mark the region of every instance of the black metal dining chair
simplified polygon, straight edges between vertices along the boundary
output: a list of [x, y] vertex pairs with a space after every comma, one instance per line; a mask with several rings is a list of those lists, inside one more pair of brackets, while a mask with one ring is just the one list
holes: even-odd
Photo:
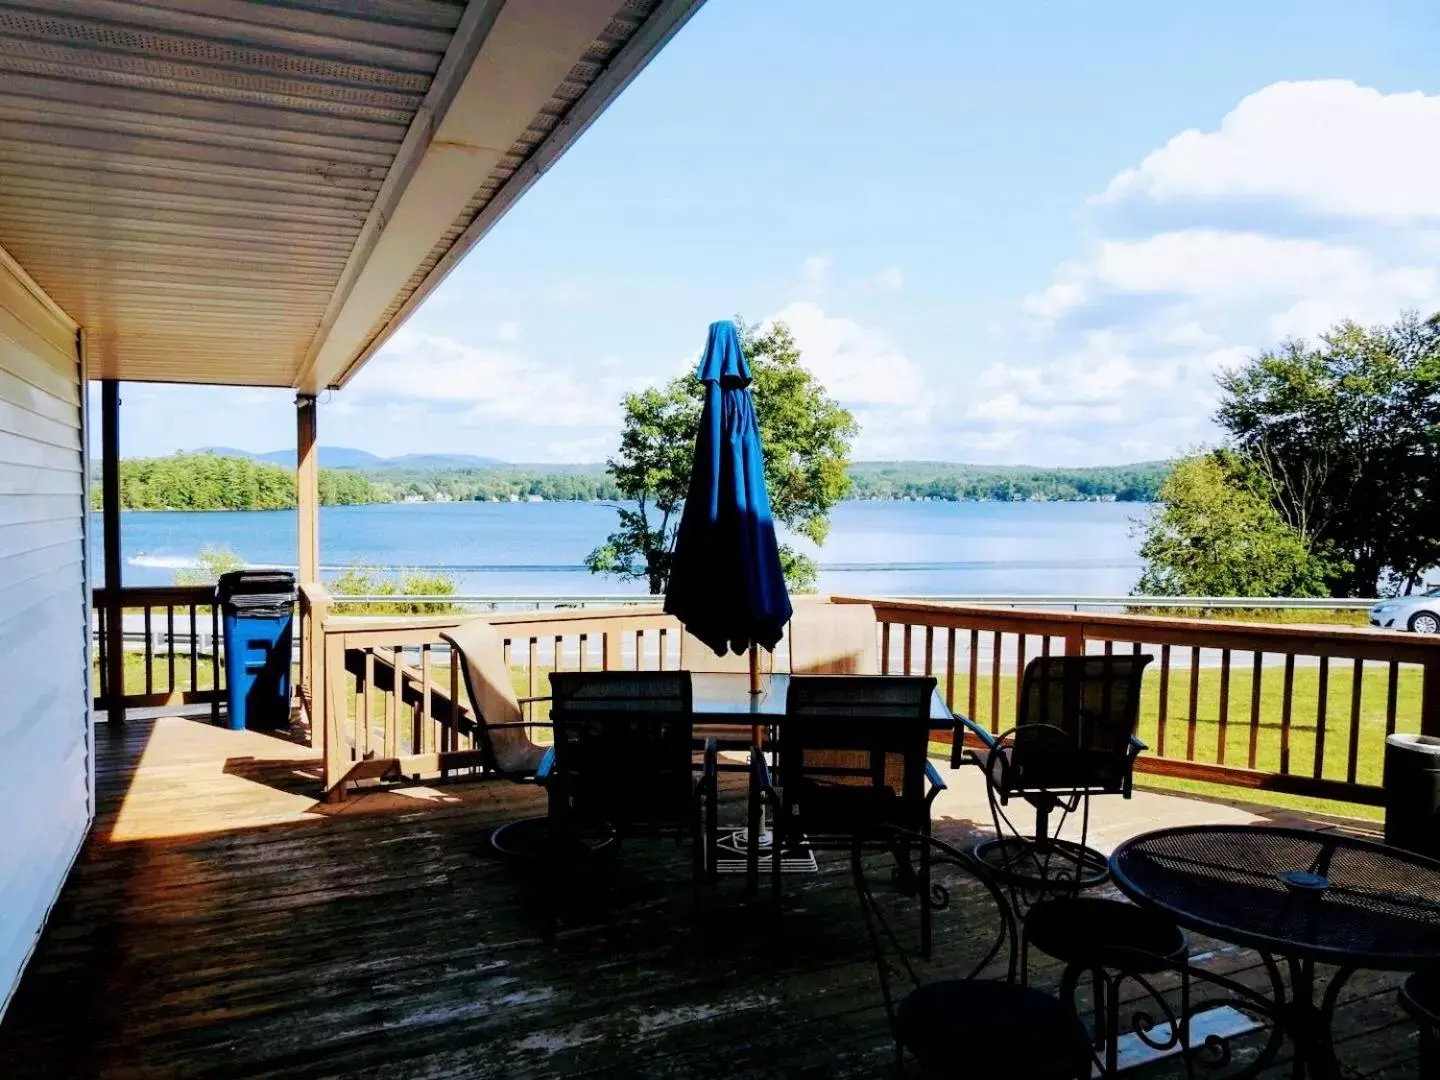
[[[891, 844], [922, 849], [932, 875], [930, 886], [959, 925], [955, 932], [943, 934], [943, 948], [915, 956], [902, 943], [911, 938], [899, 925], [916, 914], [914, 899], [891, 890], [874, 888], [875, 860], [858, 841], [851, 849], [852, 876], [879, 976], [880, 988], [895, 1048], [895, 1069], [901, 1074], [912, 1061], [924, 1075], [934, 1077], [1023, 1077], [1027, 1080], [1076, 1080], [1090, 1075], [1090, 1058], [1084, 1028], [1058, 998], [1021, 984], [1018, 978], [1017, 919], [994, 873], [971, 854], [925, 834], [901, 832], [890, 836]], [[917, 913], [923, 917], [931, 905], [921, 897]]]
[[[756, 790], [773, 820], [772, 890], [779, 900], [781, 853], [803, 844], [813, 848], [847, 850], [857, 836], [868, 842], [892, 843], [895, 828], [921, 835], [929, 835], [931, 805], [946, 783], [928, 759], [931, 702], [936, 684], [931, 677], [821, 675], [790, 677], [785, 715], [778, 727], [774, 775], [760, 752], [751, 759]], [[928, 851], [922, 846], [912, 853], [918, 857], [918, 877], [908, 849], [895, 848], [899, 881], [923, 895]], [[929, 907], [922, 904], [922, 949], [929, 949]]]
[[[1051, 656], [1033, 658], [1024, 671], [1016, 726], [996, 736], [970, 721], [961, 721], [977, 746], [956, 737], [951, 765], [977, 764], [984, 775], [996, 836], [976, 846], [977, 856], [1028, 898], [1070, 894], [1105, 881], [1108, 873], [1105, 856], [1088, 846], [1091, 796], [1103, 793], [1130, 797], [1135, 759], [1146, 747], [1136, 736], [1144, 668], [1154, 658], [1143, 655]], [[1015, 798], [1026, 802], [1035, 812], [1034, 831], [1021, 830], [1010, 818], [1006, 808]], [[1073, 814], [1080, 818], [1078, 838], [1072, 840], [1062, 835]]]
[[574, 840], [603, 826], [613, 829], [619, 843], [634, 835], [668, 835], [693, 841], [695, 885], [713, 877], [713, 850], [716, 789], [714, 743], [705, 748], [705, 767], [698, 775], [693, 771], [690, 673], [686, 672], [611, 672], [552, 672], [551, 721], [555, 736], [554, 764], [545, 781], [549, 797], [552, 846], [558, 871], [569, 870], [572, 855], [584, 849]]
[[1440, 969], [1410, 975], [1399, 991], [1399, 999], [1403, 1008], [1419, 1024], [1419, 1076], [1428, 1078], [1440, 1076]]

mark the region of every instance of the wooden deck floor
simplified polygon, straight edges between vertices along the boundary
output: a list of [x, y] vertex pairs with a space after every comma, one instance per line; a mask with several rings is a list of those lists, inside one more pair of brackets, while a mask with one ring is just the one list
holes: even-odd
[[[536, 888], [511, 866], [487, 855], [486, 836], [496, 823], [542, 810], [538, 791], [509, 783], [478, 783], [365, 795], [333, 807], [315, 803], [316, 761], [311, 751], [266, 735], [222, 731], [202, 721], [166, 717], [100, 733], [97, 749], [101, 813], [0, 1031], [0, 1077], [529, 1077], [533, 1076], [810, 1077], [890, 1076], [891, 1052], [878, 990], [843, 860], [823, 861], [820, 874], [790, 878], [791, 903], [777, 936], [760, 913], [726, 901], [699, 923], [692, 916], [687, 854], [667, 842], [627, 845], [587, 902], [590, 913], [544, 944]], [[1355, 979], [1340, 1012], [1341, 1057], [1373, 1078], [1417, 1077], [1416, 1032], [1395, 1006], [1393, 978]], [[1249, 820], [1245, 809], [1142, 792], [1097, 808], [1101, 846], [1166, 822]], [[937, 831], [953, 840], [972, 835], [984, 819], [980, 790], [967, 769], [937, 805]], [[1255, 956], [1197, 941], [1212, 963], [1241, 973], [1255, 971]], [[1144, 1070], [1147, 1077], [1182, 1075], [1173, 1063]], [[1058, 972], [1041, 963], [1035, 981], [1054, 985]], [[973, 1034], [957, 1031], [957, 1055]]]

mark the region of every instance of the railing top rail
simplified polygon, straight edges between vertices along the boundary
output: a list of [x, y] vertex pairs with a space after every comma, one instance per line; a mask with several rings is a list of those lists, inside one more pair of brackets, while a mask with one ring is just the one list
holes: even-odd
[[837, 596], [834, 602], [871, 604], [881, 620], [937, 625], [957, 625], [988, 630], [1012, 630], [1061, 636], [1074, 632], [1085, 637], [1134, 642], [1369, 659], [1393, 660], [1411, 663], [1433, 663], [1440, 659], [1440, 637], [1426, 637], [1395, 631], [1355, 627], [1255, 623], [1165, 616], [1031, 610], [1015, 611], [989, 606]]
[[[165, 586], [123, 586], [119, 591], [119, 599], [126, 606], [158, 606], [170, 603], [181, 604], [213, 602], [215, 591], [214, 585], [169, 585]], [[93, 604], [97, 606], [107, 602], [112, 598], [113, 590], [104, 586], [98, 586], [93, 589]]]

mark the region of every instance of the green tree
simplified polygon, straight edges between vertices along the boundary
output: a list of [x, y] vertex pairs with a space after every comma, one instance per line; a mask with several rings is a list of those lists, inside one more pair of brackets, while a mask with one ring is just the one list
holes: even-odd
[[177, 569], [173, 576], [175, 584], [179, 586], [214, 585], [223, 574], [245, 568], [245, 560], [227, 546], [214, 547], [206, 546], [199, 550], [196, 567]]
[[443, 599], [456, 594], [457, 584], [454, 578], [444, 574], [412, 569], [402, 569], [396, 574], [387, 574], [378, 567], [358, 564], [348, 568], [328, 583], [329, 590], [335, 597], [358, 596], [380, 596], [435, 597], [435, 600], [406, 599], [391, 602], [375, 601], [365, 605], [365, 612], [371, 614], [451, 614], [459, 608]]
[[1440, 317], [1423, 320], [1409, 313], [1390, 326], [1367, 328], [1345, 321], [1321, 336], [1315, 346], [1292, 340], [1221, 377], [1222, 398], [1216, 418], [1241, 452], [1254, 462], [1270, 500], [1282, 517], [1305, 537], [1333, 548], [1341, 560], [1331, 587], [1336, 596], [1372, 596], [1382, 578], [1393, 585], [1412, 580], [1440, 558]]
[[[832, 399], [801, 361], [801, 354], [789, 329], [780, 321], [763, 328], [738, 321], [743, 347], [753, 373], [752, 394], [765, 457], [766, 484], [775, 521], [818, 545], [828, 536], [830, 510], [846, 493], [851, 483], [846, 471], [851, 443], [859, 428], [851, 414]], [[647, 582], [652, 595], [665, 592], [680, 514], [688, 488], [696, 434], [703, 405], [703, 387], [690, 373], [661, 386], [625, 396], [620, 448], [607, 467], [621, 496], [635, 505], [617, 507], [619, 526], [586, 560], [590, 571]], [[780, 553], [788, 584], [795, 591], [814, 590], [817, 575], [813, 561], [784, 544]]]
[[1160, 489], [1160, 501], [1141, 524], [1141, 556], [1147, 565], [1134, 591], [1136, 595], [1185, 596], [1326, 596], [1328, 578], [1343, 570], [1325, 547], [1317, 547], [1283, 518], [1272, 504], [1253, 465], [1232, 452], [1221, 450], [1180, 460]]

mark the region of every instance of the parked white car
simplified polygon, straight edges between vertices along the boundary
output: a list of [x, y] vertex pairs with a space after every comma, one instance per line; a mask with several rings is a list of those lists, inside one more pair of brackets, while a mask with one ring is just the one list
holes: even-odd
[[1420, 593], [1384, 599], [1376, 603], [1369, 611], [1369, 620], [1371, 625], [1383, 628], [1406, 630], [1424, 634], [1434, 634], [1440, 631], [1440, 587], [1434, 587]]

